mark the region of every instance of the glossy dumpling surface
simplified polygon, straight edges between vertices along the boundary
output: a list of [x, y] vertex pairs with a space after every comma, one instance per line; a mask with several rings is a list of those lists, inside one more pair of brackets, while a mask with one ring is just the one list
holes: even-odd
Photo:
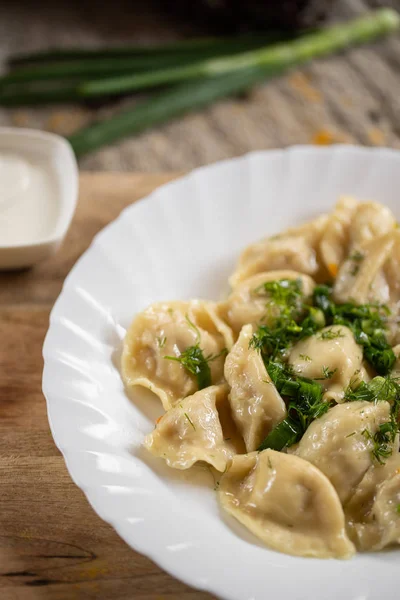
[[293, 348], [289, 357], [289, 363], [293, 368], [296, 374], [312, 379], [320, 380], [325, 392], [324, 399], [328, 401], [333, 400], [338, 403], [343, 401], [345, 392], [349, 385], [369, 378], [363, 366], [363, 354], [362, 349], [355, 341], [353, 333], [347, 327], [340, 325], [328, 327], [298, 343]]
[[221, 480], [219, 490], [219, 499], [222, 507], [226, 510], [271, 548], [291, 555], [325, 558], [329, 557], [346, 558], [354, 554], [354, 547], [346, 535], [343, 510], [335, 490], [327, 478], [311, 464], [295, 456], [268, 450], [259, 453], [255, 452], [244, 456], [235, 456]]
[[248, 247], [241, 255], [236, 270], [230, 279], [230, 283], [233, 288], [240, 282], [258, 273], [268, 271], [291, 270], [312, 276], [318, 273], [320, 267], [317, 255], [317, 249], [322, 234], [326, 226], [328, 218], [325, 214], [314, 220], [298, 227], [292, 228], [281, 234], [261, 241]]
[[285, 418], [287, 413], [285, 404], [268, 375], [260, 354], [257, 350], [248, 347], [253, 334], [253, 329], [251, 324], [243, 327], [238, 340], [226, 358], [225, 367], [225, 377], [231, 388], [229, 399], [232, 410], [232, 415], [244, 439], [248, 452], [255, 450], [274, 426]]
[[368, 470], [350, 500], [345, 506], [345, 512], [348, 524], [349, 533], [357, 547], [362, 551], [371, 550], [378, 550], [394, 543], [400, 542], [400, 455], [398, 451], [399, 441], [397, 436], [395, 441], [392, 454], [380, 463], [375, 462]]
[[349, 244], [350, 231], [350, 227], [353, 216], [360, 203], [352, 197], [344, 196], [338, 202], [334, 210], [330, 216], [325, 230], [320, 242], [320, 250], [321, 258], [328, 272], [332, 277], [336, 277], [339, 268], [346, 257]]
[[362, 401], [356, 401], [339, 404], [329, 410], [326, 414], [312, 422], [306, 431], [297, 448], [295, 454], [312, 463], [324, 473], [331, 481], [338, 493], [340, 499], [344, 504], [353, 495], [358, 485], [373, 462], [373, 443], [371, 439], [377, 431], [380, 425], [390, 420], [390, 403], [382, 401], [377, 403]]
[[[233, 343], [232, 335], [229, 327], [216, 316], [214, 304], [210, 302], [193, 301], [189, 302], [173, 302], [153, 304], [135, 318], [127, 333], [124, 343], [122, 359], [122, 376], [127, 387], [138, 385], [149, 389], [159, 396], [165, 409], [169, 409], [180, 399], [194, 393], [198, 388], [196, 380], [179, 362], [165, 358], [169, 356], [178, 358], [187, 348], [198, 343], [205, 357], [218, 354]], [[213, 385], [221, 382], [223, 378], [224, 355], [209, 363]]]
[[334, 286], [333, 293], [335, 300], [340, 303], [353, 302], [360, 304], [375, 302], [390, 303], [390, 285], [385, 273], [385, 266], [393, 252], [398, 233], [390, 233], [384, 236], [367, 241], [345, 260], [340, 269]]
[[225, 384], [206, 388], [180, 401], [161, 418], [153, 431], [145, 438], [144, 445], [153, 455], [164, 459], [170, 467], [178, 469], [187, 469], [199, 461], [203, 461], [211, 465], [219, 471], [224, 471], [228, 461], [236, 452], [245, 450], [232, 421], [228, 401], [229, 387]]

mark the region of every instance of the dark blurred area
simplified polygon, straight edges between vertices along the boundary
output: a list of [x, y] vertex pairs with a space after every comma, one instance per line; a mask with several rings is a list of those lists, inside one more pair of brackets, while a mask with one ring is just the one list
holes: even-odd
[[[8, 0], [1, 3], [0, 36], [0, 46], [6, 43], [7, 38], [20, 36], [23, 48], [31, 47], [48, 46], [50, 34], [52, 44], [82, 44], [81, 35], [78, 40], [72, 38], [73, 25], [86, 32], [88, 45], [98, 37], [106, 37], [110, 40], [121, 43], [149, 38], [162, 40], [178, 36], [190, 37], [195, 35], [276, 29], [293, 30], [316, 26], [326, 17], [337, 0], [225, 0], [115, 0], [111, 3], [92, 0], [60, 0], [56, 2], [49, 0], [22, 0], [12, 1]], [[46, 39], [42, 37], [42, 32], [46, 27]], [[50, 22], [53, 29], [52, 33], [48, 31]]]
[[[100, 44], [104, 39], [109, 43], [119, 43], [157, 41], [210, 34], [268, 30], [288, 30], [292, 31], [319, 26], [323, 21], [337, 15], [346, 17], [346, 6], [351, 7], [350, 15], [355, 4], [353, 0], [115, 0], [111, 3], [94, 0], [40, 0], [3, 0], [1, 4], [0, 35], [0, 49], [12, 45], [14, 51], [19, 44], [23, 50], [60, 45]], [[361, 10], [383, 6], [400, 7], [400, 0], [356, 0]]]
[[315, 26], [327, 16], [335, 0], [284, 0], [280, 1], [272, 0], [196, 0], [189, 2], [185, 0], [162, 0], [165, 9], [181, 17], [203, 23], [203, 25], [211, 27], [215, 30], [227, 32], [252, 30], [279, 29], [294, 31]]

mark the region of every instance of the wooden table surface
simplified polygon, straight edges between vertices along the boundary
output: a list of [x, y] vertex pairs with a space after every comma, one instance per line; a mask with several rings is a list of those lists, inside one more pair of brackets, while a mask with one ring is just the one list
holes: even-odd
[[[185, 170], [221, 159], [239, 155], [252, 150], [279, 147], [300, 143], [326, 144], [340, 141], [371, 145], [400, 147], [400, 36], [393, 36], [373, 45], [364, 46], [313, 64], [299, 71], [286, 75], [259, 87], [246, 96], [222, 101], [202, 111], [156, 128], [89, 155], [81, 160], [81, 169], [153, 172]], [[52, 46], [81, 45], [89, 46], [167, 40], [204, 33], [191, 26], [168, 19], [161, 11], [158, 0], [115, 0], [108, 2], [93, 0], [20, 0], [2, 3], [0, 25], [0, 65], [11, 53], [41, 49]], [[0, 125], [10, 124], [35, 127], [66, 134], [100, 117], [104, 117], [138, 101], [134, 98], [96, 109], [76, 106], [52, 106], [28, 109], [0, 110]], [[363, 13], [369, 8], [389, 4], [400, 9], [400, 0], [335, 0], [331, 20], [344, 20]]]
[[117, 535], [112, 528], [97, 517], [81, 492], [70, 479], [62, 457], [53, 442], [48, 425], [45, 402], [41, 389], [42, 363], [42, 344], [48, 325], [49, 313], [70, 268], [90, 243], [95, 233], [119, 214], [122, 209], [136, 199], [147, 194], [156, 186], [171, 179], [173, 175], [82, 174], [80, 199], [76, 215], [63, 247], [57, 255], [32, 270], [0, 274], [0, 581], [0, 600], [174, 600], [205, 600], [211, 596], [190, 589], [163, 572], [149, 560], [132, 551]]

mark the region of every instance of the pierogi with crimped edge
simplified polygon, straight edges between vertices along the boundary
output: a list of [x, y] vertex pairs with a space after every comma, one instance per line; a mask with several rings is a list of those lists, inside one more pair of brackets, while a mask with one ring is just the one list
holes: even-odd
[[400, 466], [399, 437], [400, 393], [400, 230], [392, 213], [379, 203], [342, 196], [330, 214], [326, 214], [251, 245], [242, 252], [230, 281], [232, 290], [226, 298], [217, 302], [201, 300], [157, 302], [136, 316], [125, 337], [122, 358], [122, 377], [127, 388], [146, 387], [157, 395], [166, 411], [145, 439], [144, 447], [173, 469], [188, 470], [201, 463], [219, 474], [214, 483], [221, 509], [233, 517], [271, 549], [297, 556], [323, 558], [349, 558], [357, 551], [378, 551], [400, 543]]

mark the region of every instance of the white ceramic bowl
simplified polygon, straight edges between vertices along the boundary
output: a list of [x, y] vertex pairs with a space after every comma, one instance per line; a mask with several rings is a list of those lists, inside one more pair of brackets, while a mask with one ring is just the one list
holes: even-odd
[[58, 248], [66, 234], [74, 214], [78, 195], [78, 168], [74, 153], [69, 143], [63, 138], [58, 135], [27, 129], [0, 127], [0, 152], [14, 153], [40, 164], [49, 169], [54, 179], [56, 192], [51, 201], [57, 205], [57, 220], [52, 231], [48, 236], [34, 243], [14, 244], [3, 244], [0, 238], [0, 269], [13, 269], [31, 266], [53, 254]]
[[136, 393], [131, 402], [125, 394], [118, 370], [121, 341], [132, 316], [156, 300], [219, 297], [241, 249], [250, 242], [330, 209], [341, 192], [386, 203], [400, 217], [400, 152], [337, 146], [330, 148], [299, 147], [281, 151], [261, 152], [203, 168], [156, 190], [150, 197], [132, 206], [100, 234], [73, 269], [52, 312], [50, 327], [44, 346], [43, 390], [47, 399], [51, 429], [73, 479], [82, 488], [97, 514], [112, 524], [124, 540], [135, 549], [151, 557], [166, 570], [191, 585], [230, 600], [311, 600], [394, 600], [398, 598], [397, 576], [400, 551], [358, 555], [350, 561], [301, 559], [269, 551], [233, 519], [220, 513], [211, 475], [207, 470], [180, 472], [168, 469], [162, 461], [151, 457], [141, 449], [142, 440], [162, 411], [157, 399]]

